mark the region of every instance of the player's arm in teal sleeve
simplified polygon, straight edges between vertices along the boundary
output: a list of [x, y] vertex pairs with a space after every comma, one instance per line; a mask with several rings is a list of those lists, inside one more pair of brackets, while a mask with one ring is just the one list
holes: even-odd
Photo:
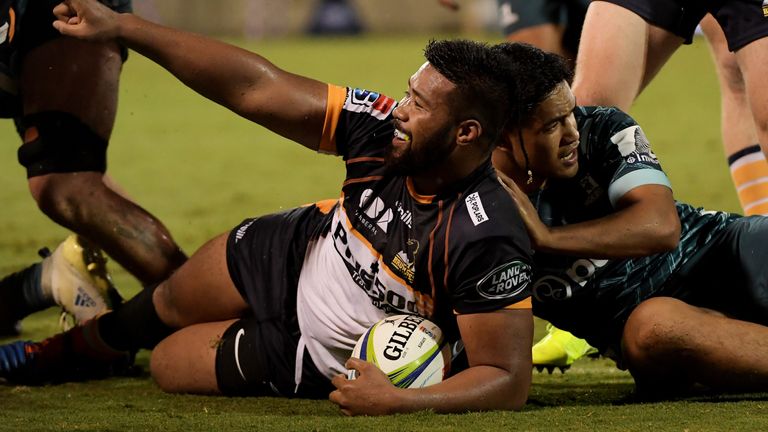
[[504, 410], [520, 410], [526, 402], [531, 381], [531, 352], [533, 325], [531, 309], [516, 309], [473, 314], [459, 315], [457, 319], [469, 363], [468, 368], [437, 384], [423, 388], [401, 389], [392, 385], [385, 374], [373, 364], [357, 359], [350, 359], [346, 366], [358, 370], [357, 380], [348, 380], [342, 374], [332, 380], [337, 389], [330, 396], [331, 401], [337, 404], [346, 415], [378, 415], [428, 410], [440, 413], [459, 413], [471, 411]]
[[283, 71], [259, 55], [206, 37], [150, 23], [132, 14], [118, 14], [94, 0], [67, 0], [54, 9], [57, 19], [53, 25], [63, 34], [89, 40], [117, 40], [162, 66], [195, 91], [237, 113], [311, 149], [317, 149], [321, 138], [325, 115], [328, 86], [320, 82]]
[[667, 251], [677, 246], [680, 234], [680, 224], [671, 189], [660, 184], [648, 184], [632, 188], [616, 200], [616, 211], [597, 219], [554, 227], [548, 227], [541, 221], [536, 210], [528, 198], [511, 179], [500, 173], [499, 177], [518, 206], [535, 250], [549, 253], [610, 259], [642, 256]]

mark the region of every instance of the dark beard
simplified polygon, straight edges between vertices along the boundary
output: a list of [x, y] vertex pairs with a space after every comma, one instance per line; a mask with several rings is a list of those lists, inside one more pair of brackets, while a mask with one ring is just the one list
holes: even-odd
[[[452, 146], [444, 144], [440, 146], [428, 146], [435, 149], [428, 154], [423, 153], [414, 153], [411, 146], [398, 157], [393, 156], [394, 146], [390, 143], [387, 147], [385, 157], [385, 169], [388, 174], [399, 176], [414, 176], [420, 174], [426, 173], [440, 165], [449, 157]], [[446, 143], [451, 135], [450, 131], [446, 131], [442, 136], [435, 139], [442, 143]]]

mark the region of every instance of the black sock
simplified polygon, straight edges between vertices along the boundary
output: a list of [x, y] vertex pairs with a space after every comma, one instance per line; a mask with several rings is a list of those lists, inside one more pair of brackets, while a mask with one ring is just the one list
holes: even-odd
[[146, 288], [115, 310], [98, 318], [98, 329], [101, 339], [109, 346], [120, 351], [136, 351], [141, 348], [150, 349], [175, 330], [163, 323], [157, 314], [152, 300], [153, 294], [157, 286]]
[[40, 279], [42, 270], [42, 266], [39, 262], [22, 270], [7, 276], [0, 281], [0, 312], [3, 315], [0, 320], [18, 320], [23, 318], [30, 314], [47, 308], [56, 304], [52, 298], [45, 298], [40, 287]]

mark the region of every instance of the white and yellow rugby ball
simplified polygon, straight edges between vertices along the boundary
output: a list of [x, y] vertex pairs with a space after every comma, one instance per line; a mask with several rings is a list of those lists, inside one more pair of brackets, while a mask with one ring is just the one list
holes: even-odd
[[[420, 388], [441, 382], [449, 373], [451, 354], [450, 347], [444, 340], [442, 330], [435, 324], [425, 318], [415, 315], [396, 315], [381, 320], [368, 329], [356, 343], [352, 356], [372, 363], [381, 369], [395, 386], [402, 388]], [[349, 377], [354, 378], [355, 374], [350, 372]]]

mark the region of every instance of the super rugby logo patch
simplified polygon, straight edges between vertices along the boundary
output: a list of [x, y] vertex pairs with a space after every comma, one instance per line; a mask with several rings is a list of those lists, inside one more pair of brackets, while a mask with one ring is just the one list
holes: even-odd
[[379, 93], [370, 91], [363, 89], [349, 89], [347, 97], [344, 106], [344, 110], [361, 113], [367, 112], [371, 116], [380, 120], [385, 120], [393, 110], [396, 104], [395, 100]]
[[529, 284], [532, 277], [531, 266], [519, 260], [516, 260], [500, 266], [493, 270], [477, 283], [476, 287], [479, 294], [483, 297], [489, 299], [501, 299], [514, 297], [522, 292]]

